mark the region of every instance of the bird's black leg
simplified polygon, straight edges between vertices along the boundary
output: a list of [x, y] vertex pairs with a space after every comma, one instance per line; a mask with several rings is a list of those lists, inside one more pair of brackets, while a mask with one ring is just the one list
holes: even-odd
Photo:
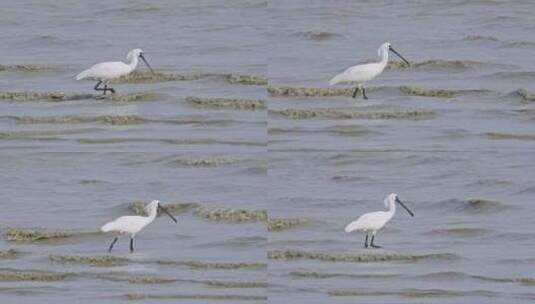
[[107, 84], [105, 84], [104, 87], [103, 91], [103, 95], [106, 95], [106, 91], [108, 90]]
[[352, 98], [356, 98], [356, 96], [359, 90], [359, 87], [357, 86], [354, 91], [352, 97]]
[[374, 248], [381, 248], [381, 246], [375, 245], [374, 242], [374, 237], [376, 236], [372, 235], [371, 242], [370, 241], [370, 246]]
[[130, 252], [133, 253], [134, 251], [133, 242], [134, 244], [134, 240], [132, 237], [130, 240]]
[[99, 87], [102, 83], [102, 81], [100, 81], [95, 85], [94, 90], [100, 91], [104, 91], [105, 94], [106, 89], [101, 88]]
[[363, 97], [366, 101], [368, 98], [365, 91], [365, 87], [363, 85], [362, 89]]
[[367, 248], [368, 248], [368, 235], [366, 232], [364, 247]]
[[118, 240], [118, 237], [115, 237], [115, 238], [110, 245], [108, 251], [108, 253], [112, 253], [111, 252], [113, 248], [113, 247]]

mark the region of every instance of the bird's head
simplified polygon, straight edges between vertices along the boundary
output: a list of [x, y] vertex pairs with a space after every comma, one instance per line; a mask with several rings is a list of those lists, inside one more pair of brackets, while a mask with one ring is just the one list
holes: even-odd
[[379, 49], [379, 57], [381, 57], [382, 53], [387, 54], [389, 51], [392, 52], [402, 60], [408, 65], [410, 66], [410, 63], [399, 53], [392, 47], [391, 43], [387, 42], [384, 42]]
[[143, 50], [138, 48], [134, 49], [132, 49], [132, 50], [128, 52], [127, 57], [127, 61], [130, 61], [137, 57], [143, 57]]
[[147, 204], [147, 207], [146, 205], [145, 209], [148, 215], [155, 213], [157, 216], [158, 212], [159, 211], [160, 211], [166, 214], [176, 223], [177, 223], [177, 219], [172, 215], [168, 212], [167, 208], [165, 208], [158, 200], [154, 200]]
[[400, 205], [412, 216], [414, 216], [414, 213], [401, 201], [396, 193], [392, 193], [388, 195], [384, 201], [384, 203], [387, 208], [392, 208], [389, 206], [395, 206], [396, 203]]

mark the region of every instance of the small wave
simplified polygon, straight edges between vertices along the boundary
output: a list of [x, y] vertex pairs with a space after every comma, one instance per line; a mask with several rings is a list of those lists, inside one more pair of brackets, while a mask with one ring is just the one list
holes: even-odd
[[58, 65], [42, 64], [24, 64], [4, 65], [0, 64], [0, 71], [9, 71], [30, 72], [39, 72], [46, 71], [59, 70], [60, 66]]
[[303, 218], [270, 218], [267, 222], [267, 229], [269, 232], [273, 232], [291, 229], [293, 227], [305, 224], [309, 222], [309, 219]]
[[491, 36], [481, 35], [476, 34], [472, 34], [470, 35], [466, 35], [464, 38], [464, 40], [469, 41], [499, 41], [499, 39], [495, 37]]
[[408, 255], [384, 253], [373, 254], [369, 253], [357, 254], [330, 254], [297, 250], [272, 250], [268, 252], [268, 259], [277, 260], [283, 260], [306, 259], [333, 262], [348, 262], [352, 263], [373, 262], [400, 261], [416, 261], [426, 259], [434, 259], [447, 260], [456, 259], [459, 257], [449, 253], [437, 254], [415, 255]]
[[311, 40], [316, 41], [324, 41], [336, 38], [343, 37], [343, 35], [336, 33], [321, 31], [305, 31], [301, 32], [298, 32], [291, 35], [295, 37], [300, 37]]
[[226, 158], [219, 158], [215, 157], [209, 158], [202, 158], [199, 157], [195, 158], [180, 158], [173, 160], [173, 163], [179, 166], [184, 167], [216, 167], [230, 165], [235, 164], [241, 161], [240, 159]]
[[456, 212], [477, 213], [490, 213], [494, 212], [501, 211], [508, 207], [499, 202], [490, 200], [475, 198], [477, 199], [473, 199], [463, 200], [455, 199], [434, 203], [433, 206], [440, 208], [450, 208]]
[[524, 285], [535, 285], [535, 278], [512, 278], [492, 277], [479, 275], [475, 275], [469, 274], [462, 272], [449, 271], [447, 272], [440, 272], [418, 275], [417, 278], [427, 280], [450, 280], [471, 279], [483, 281], [505, 283], [516, 283]]
[[338, 277], [347, 278], [361, 279], [368, 278], [382, 278], [397, 277], [401, 275], [397, 273], [365, 273], [361, 274], [343, 273], [328, 273], [324, 272], [302, 271], [293, 271], [288, 274], [295, 277], [321, 279], [340, 278]]
[[498, 79], [509, 80], [507, 81], [516, 80], [531, 80], [535, 79], [535, 72], [533, 71], [521, 71], [519, 72], [499, 72], [483, 76], [483, 77], [487, 78]]
[[521, 97], [524, 102], [534, 102], [535, 100], [535, 94], [528, 91], [524, 89], [518, 89], [511, 94], [513, 94]]
[[267, 221], [267, 210], [257, 210], [235, 209], [228, 208], [224, 209], [214, 209], [202, 206], [198, 206], [194, 211], [194, 214], [206, 219], [215, 220], [219, 221], [222, 220], [229, 222], [236, 223]]
[[68, 264], [83, 264], [93, 266], [102, 267], [106, 267], [121, 266], [126, 264], [129, 260], [125, 258], [118, 257], [109, 255], [103, 256], [86, 256], [64, 255], [56, 255], [52, 254], [48, 257], [51, 262], [54, 262]]
[[452, 72], [459, 71], [474, 70], [481, 69], [487, 67], [510, 67], [510, 66], [499, 64], [465, 60], [447, 60], [435, 59], [421, 62], [413, 62], [410, 66], [405, 63], [401, 61], [393, 60], [389, 62], [386, 68], [391, 70], [406, 69], [424, 69], [429, 70], [452, 71]]
[[489, 132], [482, 134], [486, 137], [493, 140], [506, 140], [510, 139], [519, 140], [535, 140], [535, 134], [516, 134], [506, 133], [490, 132]]
[[269, 110], [270, 113], [281, 115], [293, 119], [310, 119], [314, 118], [337, 119], [366, 119], [370, 120], [383, 119], [381, 120], [390, 119], [409, 119], [413, 120], [430, 118], [434, 115], [434, 111], [422, 110], [403, 111], [381, 112], [353, 112], [333, 110], [328, 109], [324, 110], [312, 110], [290, 109], [284, 110]]
[[130, 294], [127, 294], [123, 297], [128, 300], [198, 300], [205, 300], [222, 301], [220, 300], [229, 301], [267, 301], [267, 296], [243, 295], [223, 294], [217, 295], [219, 294], [147, 294], [134, 293]]
[[373, 290], [338, 289], [334, 290], [329, 290], [328, 294], [332, 296], [400, 296], [410, 298], [423, 298], [421, 297], [429, 298], [452, 297], [480, 296], [487, 297], [495, 297], [499, 295], [499, 293], [484, 290], [464, 291], [437, 289], [407, 289], [391, 291], [387, 290]]
[[133, 276], [123, 277], [111, 274], [97, 274], [96, 276], [97, 278], [115, 282], [127, 282], [133, 284], [164, 284], [173, 283], [179, 280], [152, 276]]
[[501, 46], [501, 48], [535, 48], [535, 42], [527, 41], [514, 41], [512, 42], [504, 42]]
[[435, 236], [444, 236], [451, 237], [466, 238], [470, 238], [482, 236], [490, 234], [492, 231], [488, 229], [476, 228], [461, 227], [459, 228], [450, 228], [434, 229], [430, 231], [425, 233], [426, 235]]
[[266, 109], [265, 104], [263, 100], [245, 99], [238, 99], [216, 98], [208, 98], [190, 97], [186, 97], [186, 101], [192, 104], [197, 107], [208, 108], [226, 108], [244, 110], [249, 110]]

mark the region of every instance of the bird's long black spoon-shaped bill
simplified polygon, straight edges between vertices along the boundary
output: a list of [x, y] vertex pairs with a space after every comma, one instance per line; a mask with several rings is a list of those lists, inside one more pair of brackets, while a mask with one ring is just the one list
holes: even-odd
[[151, 66], [150, 66], [148, 62], [145, 58], [143, 54], [140, 54], [139, 56], [144, 62], [150, 70], [151, 71], [154, 76], [155, 74], [155, 73]]
[[158, 205], [158, 208], [168, 215], [175, 223], [177, 223], [177, 219], [167, 211], [168, 210], [160, 205]]
[[400, 54], [393, 48], [390, 45], [389, 50], [391, 51], [404, 61], [406, 64], [410, 66], [410, 63]]
[[400, 204], [411, 216], [414, 216], [414, 213], [403, 203], [398, 199], [396, 197], [396, 202]]

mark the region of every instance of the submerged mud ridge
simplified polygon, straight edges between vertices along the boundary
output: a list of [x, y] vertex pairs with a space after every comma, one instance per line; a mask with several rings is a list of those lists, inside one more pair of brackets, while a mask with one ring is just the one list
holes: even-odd
[[306, 271], [293, 271], [288, 274], [295, 277], [305, 278], [322, 279], [339, 278], [337, 277], [348, 278], [353, 278], [357, 279], [368, 278], [380, 278], [397, 277], [401, 274], [393, 273], [373, 273], [361, 274], [343, 273], [339, 273]]
[[124, 296], [128, 300], [211, 300], [218, 301], [216, 300], [237, 301], [267, 301], [267, 296], [241, 295], [223, 294], [219, 295], [215, 294], [128, 294]]
[[344, 36], [342, 35], [337, 33], [321, 31], [307, 31], [303, 32], [298, 32], [291, 35], [297, 37], [302, 37], [308, 39], [316, 41], [323, 41], [335, 38], [342, 37]]
[[482, 134], [486, 137], [493, 140], [506, 140], [510, 139], [519, 140], [535, 140], [535, 134], [516, 134], [504, 133], [490, 132], [489, 132]]
[[56, 281], [61, 281], [66, 279], [70, 274], [66, 273], [53, 272], [45, 271], [0, 271], [0, 281], [8, 282], [29, 281], [41, 281], [45, 282]]
[[485, 199], [475, 198], [476, 199], [460, 200], [451, 200], [448, 202], [439, 202], [445, 204], [449, 204], [449, 206], [453, 207], [454, 211], [458, 212], [479, 213], [495, 212], [500, 211], [508, 207], [499, 202]]
[[267, 269], [267, 263], [247, 262], [215, 262], [193, 261], [157, 261], [158, 264], [167, 265], [172, 265], [185, 266], [194, 269], [219, 269], [223, 270], [228, 269], [226, 270], [237, 269]]
[[475, 69], [480, 69], [487, 66], [498, 66], [505, 67], [506, 65], [497, 64], [466, 60], [448, 60], [435, 59], [419, 62], [411, 62], [409, 67], [405, 62], [397, 60], [392, 60], [387, 64], [386, 69], [394, 70], [405, 69], [418, 69], [418, 68], [430, 70], [446, 70], [454, 72], [456, 71], [461, 72], [466, 70]]
[[179, 158], [173, 161], [176, 165], [186, 167], [215, 167], [229, 165], [237, 163], [241, 161], [240, 159], [226, 158], [220, 158], [215, 157], [211, 158]]
[[488, 229], [478, 228], [464, 228], [437, 228], [425, 233], [427, 235], [436, 237], [437, 236], [455, 237], [462, 238], [470, 238], [482, 236], [490, 234], [492, 231]]
[[443, 272], [438, 272], [420, 275], [415, 278], [426, 280], [435, 280], [439, 279], [460, 280], [471, 279], [485, 281], [489, 282], [510, 283], [515, 283], [525, 285], [535, 285], [535, 278], [522, 277], [518, 278], [511, 278], [493, 277], [477, 275], [474, 275], [462, 272], [448, 271]]
[[179, 74], [171, 73], [155, 72], [154, 74], [149, 71], [135, 71], [127, 75], [112, 81], [112, 83], [122, 84], [127, 83], [150, 83], [157, 82], [180, 81], [187, 81], [196, 80], [202, 78], [202, 75], [198, 73], [196, 74]]
[[392, 291], [384, 290], [373, 290], [365, 289], [367, 290], [345, 289], [337, 289], [335, 290], [328, 290], [328, 294], [332, 296], [398, 296], [410, 298], [422, 298], [457, 297], [478, 296], [491, 297], [498, 296], [499, 293], [483, 290], [465, 291], [461, 291], [437, 289], [405, 289]]
[[78, 236], [78, 237], [97, 233], [98, 232], [83, 232], [61, 231], [50, 231], [42, 229], [23, 229], [10, 227], [5, 234], [6, 239], [11, 242], [28, 242], [51, 241], [60, 241], [69, 238], [73, 237]]
[[406, 255], [391, 253], [385, 253], [371, 254], [367, 253], [357, 254], [331, 254], [298, 250], [273, 250], [268, 252], [268, 259], [275, 260], [283, 260], [306, 259], [333, 262], [348, 262], [352, 263], [369, 262], [401, 261], [416, 261], [424, 259], [451, 259], [456, 257], [455, 255], [446, 253], [442, 254], [412, 255]]
[[118, 282], [127, 282], [133, 284], [163, 284], [172, 283], [177, 281], [176, 279], [172, 279], [156, 277], [152, 276], [133, 276], [129, 275], [128, 277], [123, 277], [111, 274], [97, 274], [96, 277], [101, 279]]
[[99, 116], [79, 116], [71, 115], [69, 116], [60, 116], [38, 117], [32, 116], [10, 117], [13, 119], [19, 124], [76, 124], [97, 123], [109, 125], [135, 125], [142, 124], [149, 121], [137, 115], [129, 115], [113, 116], [109, 115]]
[[223, 76], [227, 82], [231, 84], [252, 85], [267, 85], [268, 83], [268, 79], [260, 76], [253, 75], [235, 74], [225, 74]]
[[202, 206], [198, 206], [194, 211], [195, 214], [199, 216], [207, 219], [216, 220], [221, 220], [236, 223], [250, 222], [265, 221], [267, 220], [267, 210], [257, 210], [235, 209], [225, 208], [227, 209], [213, 209]]
[[296, 109], [288, 109], [279, 111], [273, 110], [269, 113], [278, 114], [289, 118], [296, 119], [327, 118], [328, 119], [367, 119], [371, 120], [376, 119], [424, 119], [432, 117], [435, 113], [433, 111], [423, 110], [395, 111], [369, 112], [365, 111], [361, 112], [354, 112], [325, 109], [312, 110]]
[[309, 220], [304, 218], [269, 218], [266, 224], [267, 226], [267, 231], [272, 232], [286, 230], [290, 229], [296, 226], [305, 224], [309, 222]]
[[442, 89], [426, 89], [418, 87], [408, 86], [401, 86], [399, 89], [403, 94], [411, 96], [429, 97], [442, 98], [450, 98], [461, 95], [474, 95], [487, 94], [492, 91], [486, 90], [464, 90]]
[[[352, 96], [355, 88], [316, 88], [294, 87], [270, 87], [266, 88], [269, 95], [275, 97], [321, 97], [344, 96]], [[373, 87], [367, 90], [369, 91], [373, 91]]]
[[109, 255], [103, 256], [85, 256], [63, 255], [54, 255], [52, 254], [48, 257], [50, 261], [55, 262], [67, 264], [84, 264], [92, 266], [103, 267], [121, 266], [127, 263], [128, 259], [123, 258]]
[[7, 71], [5, 70], [11, 71], [32, 72], [37, 72], [55, 70], [57, 70], [61, 67], [57, 65], [47, 64], [16, 64], [6, 65], [0, 64], [0, 71]]
[[[165, 208], [171, 213], [178, 214], [183, 213], [191, 209], [196, 208], [200, 206], [198, 203], [162, 203]], [[146, 216], [147, 214], [145, 207], [146, 206], [148, 202], [146, 202], [136, 201], [131, 204], [130, 208], [138, 215], [142, 215]]]
[[245, 282], [225, 281], [205, 281], [201, 282], [211, 287], [218, 288], [267, 288], [268, 286], [267, 282]]
[[265, 104], [263, 100], [245, 99], [239, 99], [217, 98], [210, 98], [190, 97], [186, 97], [186, 101], [190, 103], [196, 107], [220, 109], [221, 108], [243, 110], [247, 110], [266, 109]]

